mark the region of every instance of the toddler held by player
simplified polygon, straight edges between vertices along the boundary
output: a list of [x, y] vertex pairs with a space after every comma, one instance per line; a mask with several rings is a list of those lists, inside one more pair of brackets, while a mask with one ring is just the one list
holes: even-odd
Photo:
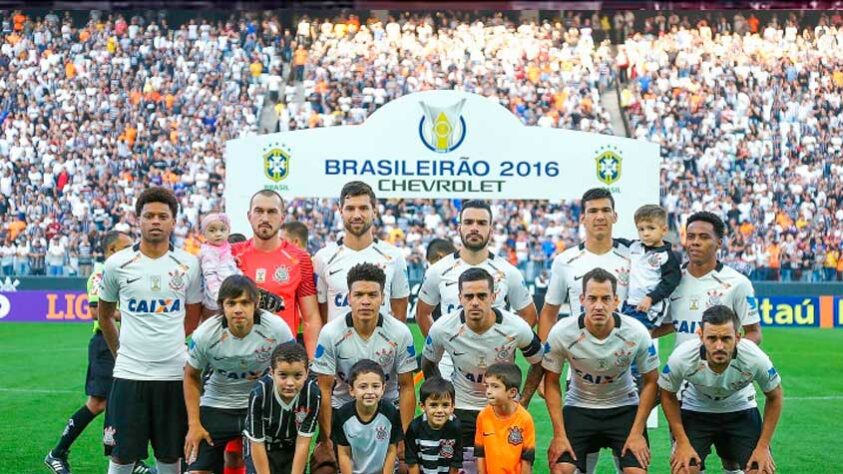
[[636, 211], [634, 217], [639, 239], [631, 243], [630, 250], [630, 279], [627, 299], [622, 308], [622, 313], [636, 318], [650, 330], [660, 325], [666, 314], [670, 296], [678, 285], [681, 277], [681, 272], [679, 260], [671, 249], [671, 244], [663, 239], [667, 231], [667, 212], [658, 205], [644, 205]]

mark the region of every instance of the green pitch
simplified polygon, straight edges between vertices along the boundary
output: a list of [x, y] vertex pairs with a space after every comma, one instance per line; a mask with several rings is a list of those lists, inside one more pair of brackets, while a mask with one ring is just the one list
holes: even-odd
[[[0, 425], [0, 473], [47, 473], [42, 461], [45, 454], [56, 442], [68, 417], [84, 403], [84, 382], [90, 324], [20, 324], [6, 323], [0, 325], [0, 402], [3, 421]], [[764, 329], [763, 347], [771, 356], [783, 379], [785, 407], [774, 442], [775, 459], [780, 473], [843, 473], [843, 442], [840, 437], [843, 401], [843, 330]], [[101, 441], [102, 417], [94, 421], [74, 445], [70, 455], [70, 463], [75, 473], [90, 474], [105, 472], [107, 463], [102, 454]], [[543, 400], [536, 396], [530, 406], [538, 432], [538, 456], [535, 472], [547, 473], [546, 448], [551, 436], [550, 424]], [[667, 473], [669, 449], [668, 433], [662, 416], [659, 429], [649, 431], [653, 453], [652, 473]], [[604, 450], [598, 473], [614, 473], [609, 454]], [[661, 342], [663, 360], [674, 343], [671, 337]], [[414, 325], [419, 350], [422, 342]], [[708, 469], [715, 474], [720, 469]]]

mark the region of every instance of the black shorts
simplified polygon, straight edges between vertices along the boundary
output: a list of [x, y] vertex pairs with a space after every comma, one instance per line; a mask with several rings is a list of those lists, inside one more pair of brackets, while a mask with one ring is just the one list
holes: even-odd
[[[265, 445], [268, 460], [271, 474], [290, 474], [292, 470], [292, 466], [295, 452], [295, 443], [287, 445], [276, 444], [274, 445], [269, 444]], [[251, 444], [247, 437], [244, 441], [245, 460], [247, 468], [247, 472], [252, 473], [256, 472], [252, 459]]]
[[[568, 453], [564, 453], [558, 458], [557, 463], [565, 462], [576, 465], [581, 472], [587, 472], [587, 455], [598, 451], [603, 448], [611, 448], [615, 457], [619, 458], [619, 462], [621, 469], [628, 467], [642, 468], [632, 453], [628, 452], [622, 457], [621, 452], [628, 437], [638, 409], [637, 404], [615, 408], [599, 409], [593, 409], [567, 406], [563, 407], [564, 424], [568, 439], [577, 458], [576, 462]], [[646, 429], [643, 436], [648, 439]]]
[[120, 461], [133, 462], [147, 458], [148, 446], [151, 443], [156, 458], [164, 460], [183, 458], [184, 443], [187, 430], [187, 420], [182, 381], [140, 381], [115, 378], [107, 404], [103, 442], [106, 446], [106, 452], [111, 447], [111, 455]]
[[85, 391], [86, 395], [107, 399], [111, 389], [113, 379], [112, 376], [115, 360], [101, 332], [97, 331], [89, 341], [88, 350], [88, 364], [86, 378]]
[[465, 448], [474, 447], [474, 440], [476, 428], [476, 421], [480, 411], [471, 410], [457, 409], [454, 412], [458, 421], [460, 422], [463, 446]]
[[228, 442], [235, 439], [241, 438], [245, 424], [246, 410], [225, 409], [201, 406], [200, 411], [200, 419], [203, 426], [212, 438], [213, 446], [208, 445], [205, 441], [201, 442], [196, 460], [189, 466], [189, 470], [221, 472], [224, 466], [224, 453]]
[[705, 459], [711, 452], [711, 446], [714, 445], [721, 459], [737, 462], [742, 469], [745, 467], [755, 448], [760, 437], [762, 425], [761, 415], [757, 407], [745, 410], [726, 413], [705, 413], [686, 410], [681, 410], [682, 424], [690, 443], [701, 459], [701, 470], [705, 470]]

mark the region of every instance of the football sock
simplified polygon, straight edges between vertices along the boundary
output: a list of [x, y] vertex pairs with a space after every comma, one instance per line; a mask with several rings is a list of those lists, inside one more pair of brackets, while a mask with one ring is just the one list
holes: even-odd
[[110, 459], [109, 464], [108, 474], [131, 474], [134, 468], [134, 463], [124, 465], [116, 464]]
[[90, 422], [96, 417], [84, 404], [68, 421], [57, 445], [52, 451], [53, 455], [59, 457], [65, 457], [72, 444], [85, 429]]
[[224, 469], [224, 474], [246, 474], [246, 466], [242, 466], [238, 468], [226, 467]]
[[180, 474], [180, 463], [164, 463], [156, 459], [156, 466], [159, 474]]

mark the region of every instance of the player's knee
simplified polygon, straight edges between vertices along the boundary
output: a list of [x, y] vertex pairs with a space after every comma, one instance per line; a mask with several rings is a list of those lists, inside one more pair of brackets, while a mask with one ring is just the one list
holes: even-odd
[[722, 459], [722, 465], [724, 470], [733, 471], [737, 471], [742, 470], [742, 466], [736, 461], [727, 459]]
[[557, 463], [553, 465], [552, 470], [551, 469], [552, 474], [574, 474], [578, 471], [575, 465], [568, 463]]
[[87, 401], [86, 405], [89, 411], [95, 415], [98, 415], [104, 411], [106, 407], [106, 399], [101, 397], [90, 396]]

